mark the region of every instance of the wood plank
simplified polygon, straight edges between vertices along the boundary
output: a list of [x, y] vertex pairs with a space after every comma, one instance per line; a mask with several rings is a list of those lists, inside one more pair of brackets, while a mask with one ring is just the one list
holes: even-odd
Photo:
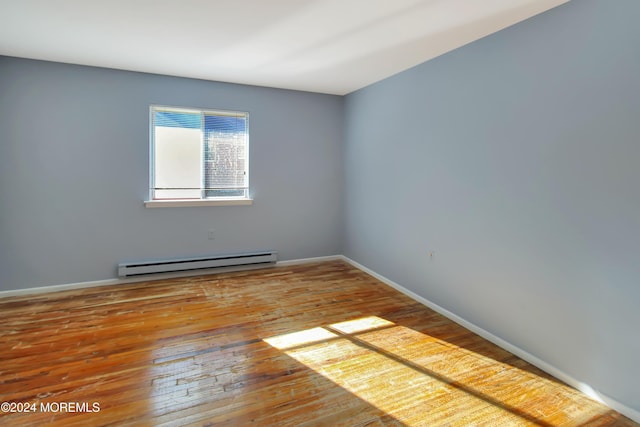
[[[298, 266], [174, 279], [0, 299], [0, 402], [36, 404], [35, 413], [0, 413], [0, 424], [28, 426], [145, 425], [258, 425], [262, 426], [365, 425], [431, 426], [438, 425], [640, 426], [626, 418], [349, 265], [339, 260]], [[42, 411], [40, 405], [67, 403], [99, 403], [100, 412]]]

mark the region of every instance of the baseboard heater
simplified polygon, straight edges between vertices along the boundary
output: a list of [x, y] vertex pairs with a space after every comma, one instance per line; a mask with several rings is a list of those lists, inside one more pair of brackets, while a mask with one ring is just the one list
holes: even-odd
[[259, 266], [267, 266], [271, 264], [275, 264], [277, 260], [277, 252], [273, 251], [266, 251], [262, 252], [255, 252], [236, 254], [218, 255], [202, 257], [135, 262], [118, 264], [118, 275], [121, 277], [137, 276], [151, 274], [179, 272], [230, 267], [237, 269]]

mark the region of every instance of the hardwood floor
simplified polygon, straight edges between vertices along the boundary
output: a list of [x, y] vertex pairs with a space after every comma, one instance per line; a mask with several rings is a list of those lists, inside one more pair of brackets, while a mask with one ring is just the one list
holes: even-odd
[[11, 402], [9, 409], [23, 412], [0, 412], [0, 425], [23, 426], [173, 425], [344, 426], [385, 425], [411, 426], [526, 425], [555, 426], [635, 426], [639, 425], [563, 384], [530, 365], [341, 261], [80, 290], [0, 299], [0, 402]]

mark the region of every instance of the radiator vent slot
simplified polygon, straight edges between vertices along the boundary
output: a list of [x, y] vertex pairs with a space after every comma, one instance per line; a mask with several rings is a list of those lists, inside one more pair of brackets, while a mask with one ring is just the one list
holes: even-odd
[[121, 277], [137, 276], [151, 274], [179, 272], [231, 267], [238, 269], [260, 266], [268, 266], [276, 263], [277, 259], [277, 252], [273, 251], [265, 251], [237, 254], [232, 254], [190, 258], [159, 260], [122, 263], [118, 264], [118, 275]]

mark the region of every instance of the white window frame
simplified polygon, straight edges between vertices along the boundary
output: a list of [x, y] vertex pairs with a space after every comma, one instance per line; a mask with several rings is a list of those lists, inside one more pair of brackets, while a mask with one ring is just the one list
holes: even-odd
[[[151, 105], [149, 118], [150, 138], [149, 173], [149, 193], [148, 200], [144, 201], [145, 206], [150, 208], [163, 207], [217, 206], [244, 205], [251, 205], [253, 200], [250, 196], [250, 192], [248, 188], [245, 192], [246, 196], [218, 196], [203, 198], [204, 191], [204, 185], [201, 184], [200, 198], [154, 198], [156, 189], [155, 153], [156, 149], [154, 137], [155, 137], [154, 126], [154, 113], [157, 111], [166, 111], [183, 112], [215, 115], [224, 116], [244, 116], [247, 121], [245, 156], [245, 163], [246, 185], [249, 186], [249, 113], [236, 111], [203, 109], [199, 108], [190, 108], [159, 105]], [[199, 167], [204, 168], [204, 157], [201, 157]], [[204, 141], [201, 145], [202, 154], [204, 152]]]

